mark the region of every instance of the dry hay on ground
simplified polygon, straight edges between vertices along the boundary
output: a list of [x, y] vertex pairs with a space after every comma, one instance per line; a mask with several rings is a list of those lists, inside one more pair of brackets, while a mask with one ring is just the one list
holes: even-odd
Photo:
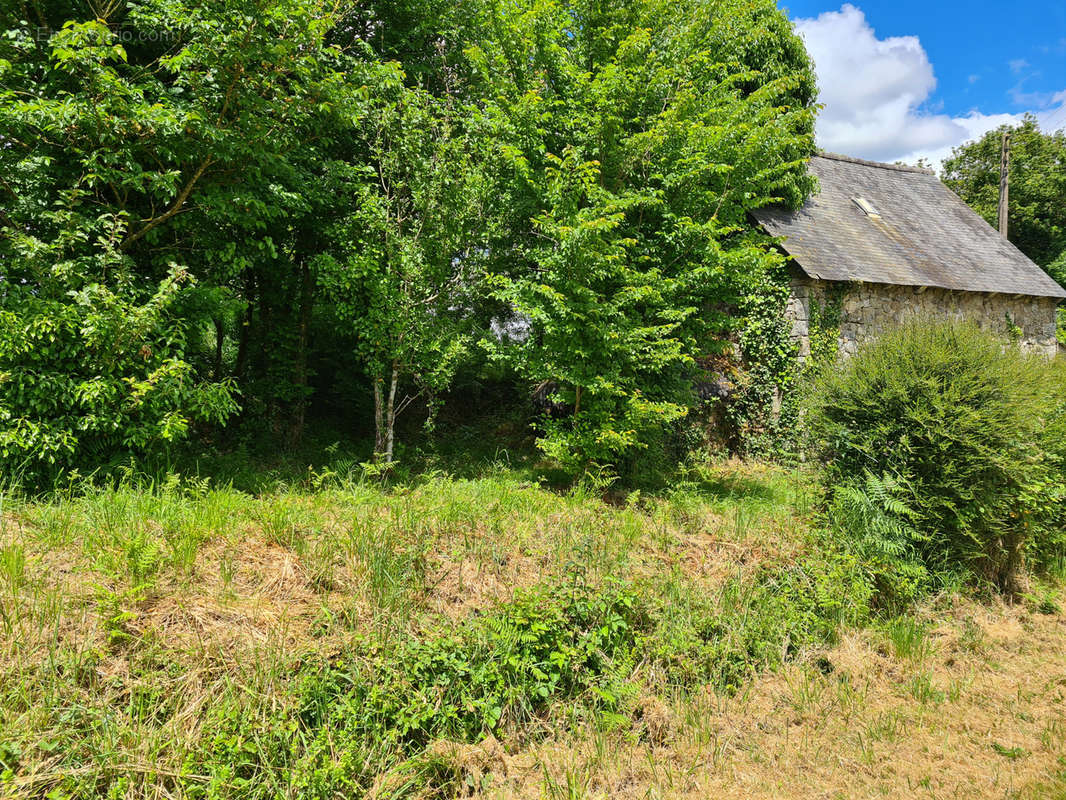
[[821, 670], [808, 663], [760, 677], [738, 697], [725, 699], [710, 695], [675, 708], [674, 716], [683, 721], [666, 741], [596, 733], [544, 743], [530, 754], [528, 768], [483, 792], [485, 797], [537, 798], [576, 788], [579, 796], [591, 798], [811, 798], [999, 798], [1051, 796], [1036, 788], [1066, 766], [1066, 616], [1033, 615], [1020, 607], [985, 607], [967, 602], [956, 607], [952, 622], [931, 633], [931, 653], [918, 660], [897, 657], [877, 631], [851, 632], [827, 654]]

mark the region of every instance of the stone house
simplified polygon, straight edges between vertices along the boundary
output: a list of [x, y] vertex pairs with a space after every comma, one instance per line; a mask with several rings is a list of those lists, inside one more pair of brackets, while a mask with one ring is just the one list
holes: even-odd
[[772, 206], [755, 212], [755, 218], [771, 234], [781, 238], [781, 246], [792, 259], [793, 279], [788, 314], [803, 359], [809, 354], [812, 322], [828, 303], [838, 304], [841, 353], [853, 354], [863, 341], [910, 316], [921, 315], [971, 320], [986, 328], [1013, 333], [1025, 349], [1053, 355], [1056, 351], [1056, 310], [1066, 291], [956, 196], [929, 170], [860, 160], [832, 154], [822, 154], [811, 159], [810, 168], [821, 188], [798, 212]]

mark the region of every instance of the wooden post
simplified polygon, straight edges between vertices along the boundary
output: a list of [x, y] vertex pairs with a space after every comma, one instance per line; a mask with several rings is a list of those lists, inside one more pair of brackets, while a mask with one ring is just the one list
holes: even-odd
[[1011, 133], [1008, 131], [1003, 133], [1001, 156], [1001, 166], [998, 213], [999, 231], [1004, 237], [1008, 236], [1009, 183], [1009, 169]]

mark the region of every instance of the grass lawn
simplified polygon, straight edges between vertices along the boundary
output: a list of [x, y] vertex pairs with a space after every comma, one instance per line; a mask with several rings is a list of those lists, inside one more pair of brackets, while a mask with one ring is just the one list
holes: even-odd
[[429, 475], [389, 488], [325, 473], [251, 494], [190, 479], [79, 492], [38, 501], [5, 497], [0, 526], [0, 795], [15, 797], [217, 798], [335, 797], [1066, 797], [1066, 620], [1053, 596], [1012, 607], [949, 589], [902, 618], [877, 612], [852, 558], [818, 533], [817, 488], [805, 472], [727, 461], [694, 471], [667, 493], [607, 497], [590, 485], [562, 495], [503, 468], [468, 479]]

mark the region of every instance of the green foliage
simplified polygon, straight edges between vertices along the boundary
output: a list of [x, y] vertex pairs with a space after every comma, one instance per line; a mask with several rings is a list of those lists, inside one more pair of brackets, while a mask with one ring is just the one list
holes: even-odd
[[[837, 494], [836, 511], [860, 538], [873, 538], [886, 556], [895, 548], [913, 549], [925, 566], [936, 573], [966, 568], [1010, 591], [1016, 590], [1026, 551], [1055, 529], [1054, 517], [1060, 516], [1062, 472], [1054, 449], [1044, 443], [1062, 418], [1061, 368], [1037, 356], [1025, 356], [1013, 346], [972, 326], [921, 320], [907, 324], [863, 348], [856, 357], [823, 374], [811, 400], [807, 418], [817, 456], [825, 466], [827, 485], [853, 487]], [[1029, 551], [1038, 562], [1047, 555]]]
[[1046, 498], [1050, 515], [1048, 523], [1033, 527], [1033, 538], [1029, 545], [1030, 555], [1037, 564], [1062, 576], [1066, 571], [1066, 357], [1059, 355], [1053, 366], [1044, 377], [1049, 394], [1056, 394], [1057, 398], [1046, 412], [1045, 424], [1038, 444], [1039, 451], [1046, 455], [1051, 473], [1044, 482], [1037, 487]]
[[174, 310], [186, 292], [187, 276], [175, 271], [147, 301], [139, 302], [128, 287], [119, 293], [89, 282], [63, 296], [60, 291], [71, 283], [55, 279], [27, 286], [8, 287], [0, 303], [0, 466], [32, 485], [68, 466], [98, 468], [125, 454], [142, 455], [186, 437], [193, 422], [221, 423], [237, 410], [232, 382], [198, 382], [186, 360], [185, 326]]
[[422, 751], [433, 739], [475, 743], [494, 731], [526, 729], [555, 702], [577, 699], [589, 711], [616, 709], [620, 704], [621, 684], [637, 657], [634, 648], [645, 619], [633, 591], [614, 584], [598, 590], [578, 584], [529, 595], [506, 605], [486, 617], [469, 619], [453, 633], [421, 638], [404, 638], [387, 647], [373, 648], [362, 657], [308, 666], [298, 684], [299, 708], [297, 719], [268, 721], [269, 735], [253, 739], [242, 734], [249, 722], [239, 716], [223, 715], [213, 722], [216, 731], [196, 768], [212, 775], [212, 784], [222, 785], [237, 780], [261, 792], [270, 775], [279, 767], [293, 770], [292, 788], [305, 797], [329, 797], [366, 790], [380, 771]]
[[491, 33], [468, 50], [475, 83], [490, 100], [483, 114], [500, 141], [498, 172], [507, 235], [492, 246], [495, 298], [530, 322], [529, 336], [520, 344], [489, 342], [491, 353], [534, 383], [552, 382], [570, 416], [542, 423], [541, 449], [574, 474], [592, 462], [613, 463], [645, 445], [692, 407], [696, 359], [726, 349], [741, 301], [761, 274], [781, 262], [767, 237], [755, 233], [746, 212], [779, 199], [799, 204], [811, 186], [802, 164], [812, 149], [813, 75], [807, 58], [784, 15], [771, 2], [669, 3], [658, 0], [605, 4], [579, 1], [556, 4], [494, 5], [486, 12]]
[[741, 315], [738, 327], [739, 363], [734, 379], [735, 389], [726, 406], [726, 412], [733, 435], [733, 447], [743, 455], [781, 456], [793, 451], [798, 419], [795, 385], [798, 376], [797, 349], [786, 315], [787, 303], [791, 292], [788, 266], [783, 262], [775, 265], [765, 273], [751, 275], [739, 308]]
[[[531, 382], [553, 381], [571, 416], [544, 421], [539, 437], [545, 452], [572, 474], [596, 462], [615, 465], [667, 435], [692, 406], [696, 359], [722, 351], [762, 274], [781, 260], [748, 219], [749, 210], [779, 200], [798, 205], [811, 187], [803, 162], [813, 149], [814, 75], [801, 42], [773, 0], [559, 2], [368, 2], [355, 6], [312, 0], [142, 0], [93, 6], [61, 0], [28, 10], [0, 9], [1, 253], [12, 308], [22, 290], [49, 300], [58, 319], [88, 285], [133, 315], [161, 291], [174, 264], [200, 287], [168, 305], [167, 346], [150, 345], [173, 360], [174, 382], [213, 390], [212, 423], [232, 414], [222, 396], [239, 386], [246, 418], [277, 442], [297, 445], [312, 396], [358, 420], [374, 402], [377, 454], [392, 462], [395, 418], [412, 405], [432, 419], [442, 394], [485, 339], [495, 363]], [[486, 334], [493, 320], [518, 313], [532, 323], [525, 343], [505, 347]], [[172, 394], [171, 438], [199, 414], [193, 399]], [[28, 435], [18, 446], [69, 467], [61, 442], [48, 454]], [[128, 450], [141, 456], [155, 433], [130, 429]], [[83, 369], [107, 375], [89, 350]], [[116, 415], [116, 395], [99, 408]]]
[[875, 590], [875, 602], [884, 609], [902, 611], [926, 594], [933, 584], [933, 577], [921, 558], [923, 537], [915, 526], [917, 515], [907, 502], [908, 489], [890, 475], [878, 476], [867, 471], [863, 480], [838, 484], [833, 488], [827, 511], [827, 521], [842, 547], [857, 554]]
[[[1061, 285], [1066, 286], [1066, 249], [1047, 267], [1048, 273]], [[1057, 326], [1056, 331], [1058, 342], [1062, 348], [1066, 348], [1066, 308], [1059, 307], [1057, 318]]]
[[668, 685], [688, 691], [710, 684], [723, 693], [737, 692], [758, 672], [777, 667], [807, 649], [834, 641], [839, 626], [861, 624], [869, 618], [872, 590], [859, 559], [827, 542], [826, 551], [794, 565], [775, 565], [726, 583], [718, 598], [690, 597], [657, 615], [658, 629], [643, 644], [656, 667], [664, 672]]
[[[607, 736], [625, 744], [647, 735], [667, 747], [705, 735], [709, 692], [741, 692], [758, 672], [796, 661], [832, 670], [818, 652], [843, 627], [867, 623], [875, 597], [863, 559], [839, 539], [808, 531], [813, 488], [808, 474], [752, 465], [700, 465], [668, 496], [635, 493], [619, 508], [601, 502], [606, 476], [565, 495], [537, 488], [524, 474], [495, 472], [476, 481], [429, 476], [386, 489], [341, 459], [324, 468], [262, 475], [251, 494], [201, 478], [145, 479], [134, 474], [106, 489], [75, 481], [69, 490], [32, 501], [2, 497], [5, 546], [0, 548], [0, 622], [4, 677], [0, 684], [0, 786], [16, 793], [73, 798], [132, 797], [248, 798], [434, 795], [485, 789], [482, 772], [499, 772], [493, 753], [518, 754], [547, 737]], [[656, 697], [679, 711], [655, 732]], [[298, 610], [274, 625], [273, 616], [294, 601]], [[39, 566], [67, 564], [61, 576]], [[506, 586], [510, 575], [533, 589]]]
[[[102, 5], [91, 12], [82, 3], [50, 3], [32, 15], [0, 11], [0, 55], [6, 66], [0, 78], [0, 171], [5, 175], [0, 223], [0, 259], [4, 264], [4, 340], [28, 335], [46, 350], [38, 360], [19, 347], [6, 346], [4, 370], [16, 380], [5, 400], [7, 468], [23, 457], [37, 474], [37, 464], [96, 467], [122, 452], [142, 456], [153, 447], [185, 436], [191, 420], [221, 423], [235, 411], [232, 373], [222, 363], [226, 319], [236, 323], [232, 290], [254, 284], [264, 294], [277, 270], [261, 270], [256, 281], [243, 281], [243, 272], [280, 260], [285, 228], [297, 212], [314, 209], [309, 194], [299, 197], [299, 166], [310, 127], [328, 117], [337, 52], [324, 47], [324, 35], [336, 20], [316, 3], [296, 0], [254, 4], [234, 0], [188, 3], [172, 0], [147, 0], [139, 3]], [[218, 350], [212, 364], [199, 358], [204, 331], [214, 326]], [[298, 368], [285, 374], [291, 399], [305, 395]], [[29, 397], [17, 385], [39, 371], [41, 394]], [[190, 292], [188, 276], [194, 274], [203, 290]]]
[[734, 377], [735, 390], [725, 409], [733, 434], [732, 447], [741, 454], [782, 459], [795, 458], [800, 444], [802, 387], [816, 378], [819, 372], [835, 363], [838, 356], [842, 302], [845, 286], [831, 286], [823, 298], [810, 296], [808, 312], [809, 352], [802, 361], [786, 312], [792, 290], [788, 262], [782, 262], [763, 274], [751, 276], [749, 287], [740, 307], [742, 314], [738, 326], [740, 364]]
[[[1010, 199], [1008, 234], [1011, 242], [1040, 266], [1047, 268], [1066, 250], [1066, 169], [1066, 132], [1041, 132], [1034, 116], [1027, 116], [1020, 124], [1001, 127], [970, 143], [958, 147], [942, 166], [944, 182], [992, 225], [997, 225], [1002, 137], [1007, 130], [1011, 133]], [[1066, 276], [1059, 267], [1050, 270], [1061, 284]]]
[[242, 786], [241, 796], [264, 796], [283, 771], [292, 775], [289, 789], [309, 798], [364, 792], [382, 772], [421, 755], [433, 741], [477, 743], [490, 734], [530, 735], [560, 703], [568, 703], [578, 719], [624, 711], [634, 689], [630, 683], [638, 664], [664, 674], [669, 688], [691, 691], [710, 685], [720, 692], [734, 693], [761, 670], [776, 667], [809, 647], [831, 642], [839, 625], [866, 621], [870, 591], [855, 558], [836, 551], [826, 557], [729, 583], [716, 603], [698, 597], [682, 608], [649, 609], [632, 587], [610, 582], [598, 589], [578, 583], [535, 592], [507, 603], [486, 616], [468, 619], [452, 633], [440, 632], [376, 646], [367, 641], [360, 655], [305, 666], [295, 687], [299, 714], [255, 721], [236, 705], [211, 714], [203, 750], [187, 764], [193, 773], [211, 776], [204, 796], [224, 795], [223, 786]]
[[349, 186], [351, 209], [324, 232], [336, 244], [315, 261], [319, 284], [333, 303], [333, 312], [355, 342], [355, 354], [372, 379], [376, 404], [377, 453], [392, 462], [394, 421], [399, 411], [395, 397], [400, 381], [408, 378], [431, 397], [447, 388], [471, 347], [475, 298], [481, 287], [481, 257], [487, 196], [485, 183], [476, 165], [482, 161], [480, 139], [459, 127], [466, 115], [454, 107], [454, 99], [438, 100], [427, 92], [403, 87], [398, 71], [374, 106], [373, 116], [361, 121], [369, 166], [353, 172]]
[[816, 377], [819, 371], [833, 365], [839, 357], [843, 297], [847, 290], [845, 284], [835, 283], [826, 288], [826, 296], [820, 301], [812, 296], [809, 309], [809, 343], [810, 351], [805, 370], [809, 379]]

